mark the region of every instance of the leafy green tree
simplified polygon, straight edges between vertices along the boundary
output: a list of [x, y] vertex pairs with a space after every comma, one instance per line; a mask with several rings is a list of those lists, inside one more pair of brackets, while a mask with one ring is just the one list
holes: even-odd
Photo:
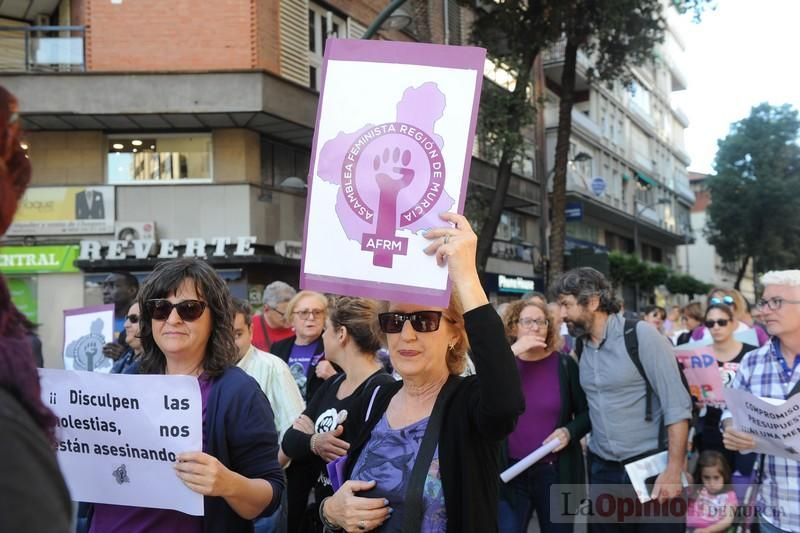
[[[487, 48], [487, 58], [499, 68], [508, 72], [515, 80], [513, 88], [509, 89], [490, 83], [484, 84], [478, 124], [478, 136], [485, 141], [491, 159], [497, 161], [495, 189], [480, 225], [476, 262], [480, 271], [484, 271], [502, 213], [511, 178], [514, 161], [522, 155], [526, 141], [522, 131], [533, 122], [535, 105], [532, 87], [534, 61], [541, 51], [555, 42], [560, 35], [560, 23], [552, 18], [551, 1], [531, 0], [507, 0], [499, 3], [489, 2], [489, 9], [477, 9], [471, 35], [472, 43]], [[474, 7], [475, 1], [461, 0], [462, 4]]]
[[707, 180], [711, 201], [707, 210], [708, 217], [705, 234], [723, 261], [739, 264], [735, 286], [737, 290], [751, 260], [756, 273], [772, 269], [795, 268], [800, 260], [800, 211], [797, 207], [800, 200], [800, 148], [797, 143], [800, 126], [797, 110], [788, 105], [776, 106], [763, 103], [752, 108], [748, 117], [733, 124], [727, 136], [719, 141], [715, 164], [716, 175]]

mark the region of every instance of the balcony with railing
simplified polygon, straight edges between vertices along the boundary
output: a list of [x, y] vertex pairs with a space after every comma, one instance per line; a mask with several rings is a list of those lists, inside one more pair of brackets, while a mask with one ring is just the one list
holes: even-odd
[[49, 72], [73, 72], [85, 70], [84, 26], [0, 26], [0, 72], [26, 72], [30, 73]]

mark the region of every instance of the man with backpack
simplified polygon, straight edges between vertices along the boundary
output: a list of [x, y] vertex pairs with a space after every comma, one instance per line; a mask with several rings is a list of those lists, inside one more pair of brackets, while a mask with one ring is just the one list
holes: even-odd
[[[764, 346], [745, 355], [731, 386], [751, 393], [757, 396], [783, 401], [800, 392], [800, 342], [800, 270], [770, 271], [761, 277], [764, 293], [757, 305], [762, 314], [762, 319], [771, 338]], [[759, 471], [760, 484], [756, 506], [761, 533], [800, 531], [800, 462], [787, 458], [763, 454]], [[730, 412], [725, 412], [722, 417], [724, 446], [731, 450], [753, 450], [756, 445], [753, 435], [735, 430]]]
[[589, 532], [619, 531], [684, 532], [685, 526], [680, 517], [664, 517], [664, 511], [660, 511], [661, 518], [654, 522], [641, 518], [659, 513], [654, 508], [682, 495], [682, 479], [686, 457], [689, 422], [692, 410], [692, 401], [668, 340], [651, 325], [641, 321], [626, 320], [619, 312], [620, 306], [603, 274], [592, 268], [584, 267], [571, 270], [563, 274], [554, 284], [553, 291], [557, 296], [563, 320], [572, 336], [576, 338], [576, 353], [579, 357], [580, 381], [588, 401], [592, 428], [588, 448], [588, 461], [590, 496], [595, 505], [614, 485], [614, 496], [630, 501], [638, 502], [625, 469], [626, 464], [664, 451], [668, 452], [667, 467], [655, 479], [651, 494], [653, 501], [640, 508], [640, 518], [632, 516], [613, 522], [589, 519]]

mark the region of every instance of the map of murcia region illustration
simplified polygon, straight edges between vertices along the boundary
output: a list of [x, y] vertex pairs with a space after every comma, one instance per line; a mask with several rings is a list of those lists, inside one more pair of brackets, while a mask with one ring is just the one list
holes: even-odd
[[444, 190], [446, 171], [442, 152], [444, 140], [435, 130], [435, 125], [443, 115], [446, 105], [446, 98], [435, 83], [429, 82], [416, 87], [407, 87], [396, 107], [395, 121], [378, 124], [366, 124], [355, 132], [338, 134], [336, 138], [325, 143], [320, 152], [317, 174], [322, 180], [339, 186], [335, 208], [336, 214], [348, 239], [361, 243], [361, 250], [372, 254], [372, 265], [391, 269], [394, 255], [407, 255], [408, 239], [397, 235], [398, 230], [417, 232], [441, 225], [438, 214], [451, 209], [455, 201]]

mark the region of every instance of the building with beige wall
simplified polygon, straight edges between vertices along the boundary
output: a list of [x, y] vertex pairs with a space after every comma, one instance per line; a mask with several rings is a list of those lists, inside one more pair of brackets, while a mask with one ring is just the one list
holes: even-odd
[[[305, 192], [325, 38], [359, 38], [387, 3], [379, 0], [332, 0], [328, 2], [264, 0], [180, 1], [34, 0], [0, 3], [0, 83], [19, 97], [28, 155], [34, 170], [33, 189], [67, 191], [69, 187], [103, 189], [113, 204], [113, 228], [99, 233], [40, 231], [10, 235], [3, 245], [75, 247], [86, 239], [106, 243], [115, 239], [122, 228], [155, 228], [155, 240], [203, 239], [209, 244], [214, 237], [255, 236], [252, 257], [208, 257], [225, 276], [236, 295], [256, 300], [262, 286], [277, 279], [298, 285], [299, 258], [277, 255], [275, 244], [280, 241], [302, 242], [305, 207]], [[126, 270], [145, 276], [158, 260], [154, 253], [146, 258], [135, 258], [129, 246], [124, 259], [108, 259], [78, 260], [79, 273], [28, 273], [26, 278], [41, 301], [39, 319], [49, 365], [60, 364], [61, 310], [99, 303], [98, 284], [109, 271]], [[533, 278], [532, 250], [538, 239], [538, 184], [532, 165], [516, 169], [490, 268], [491, 274]], [[470, 12], [455, 2], [408, 1], [406, 8], [413, 22], [403, 30], [382, 29], [378, 38], [456, 44], [467, 42]], [[492, 190], [495, 166], [476, 151], [470, 186]]]

